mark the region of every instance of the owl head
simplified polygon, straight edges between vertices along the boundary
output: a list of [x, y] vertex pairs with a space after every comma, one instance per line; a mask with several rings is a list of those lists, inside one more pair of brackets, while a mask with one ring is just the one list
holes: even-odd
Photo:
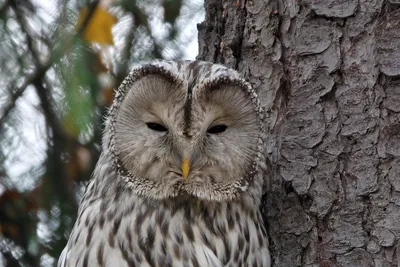
[[136, 194], [156, 199], [174, 198], [183, 195], [211, 201], [225, 201], [234, 199], [247, 190], [253, 181], [262, 157], [264, 124], [262, 111], [255, 90], [234, 71], [219, 65], [200, 61], [175, 61], [173, 62], [158, 62], [142, 66], [133, 70], [123, 82], [118, 90], [106, 123], [106, 133], [103, 141], [104, 149], [110, 152], [116, 170], [120, 179]]

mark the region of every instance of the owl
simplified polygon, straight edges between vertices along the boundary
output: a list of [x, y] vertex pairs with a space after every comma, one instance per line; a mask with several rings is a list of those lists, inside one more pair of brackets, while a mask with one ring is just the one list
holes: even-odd
[[259, 209], [262, 193], [265, 164], [263, 139], [265, 134], [264, 115], [257, 94], [247, 82], [235, 71], [219, 65], [201, 61], [153, 62], [134, 69], [119, 87], [106, 119], [102, 145], [102, 152], [90, 182], [81, 201], [77, 219], [66, 247], [60, 257], [58, 266], [140, 266], [145, 267], [178, 266], [256, 266], [269, 267], [271, 263], [266, 230]]

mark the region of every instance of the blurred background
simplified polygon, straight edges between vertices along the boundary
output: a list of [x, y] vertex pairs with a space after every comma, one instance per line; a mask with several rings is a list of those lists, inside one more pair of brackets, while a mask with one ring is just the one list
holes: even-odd
[[99, 156], [101, 143], [102, 121], [108, 106], [113, 102], [114, 90], [135, 65], [156, 59], [194, 59], [197, 54], [197, 33], [196, 24], [204, 20], [203, 0], [116, 0], [94, 1], [40, 0], [0, 0], [0, 242], [0, 266], [55, 266], [58, 258], [67, 241], [76, 216], [79, 201]]

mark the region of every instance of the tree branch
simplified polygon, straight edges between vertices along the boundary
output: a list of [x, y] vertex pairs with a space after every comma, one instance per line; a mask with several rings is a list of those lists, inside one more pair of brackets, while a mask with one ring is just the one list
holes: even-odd
[[11, 2], [11, 0], [6, 0], [5, 2], [0, 9], [0, 16], [4, 15], [2, 14], [5, 13]]
[[[13, 8], [16, 14], [17, 20], [27, 37], [28, 48], [32, 54], [35, 62], [36, 72], [32, 75], [28, 77], [22, 85], [18, 88], [13, 91], [16, 92], [12, 94], [10, 102], [6, 106], [0, 119], [0, 126], [4, 124], [8, 116], [15, 106], [18, 98], [22, 96], [28, 86], [38, 81], [43, 79], [48, 69], [52, 67], [54, 63], [58, 61], [63, 55], [63, 54], [58, 55], [54, 52], [50, 55], [49, 60], [42, 64], [36, 51], [33, 47], [33, 39], [29, 33], [23, 20], [23, 17], [18, 7], [14, 1], [8, 1], [1, 7], [0, 11], [3, 12], [9, 6]], [[99, 3], [97, 0], [90, 5], [88, 14], [85, 19], [81, 26], [77, 31], [77, 35], [81, 35], [85, 30], [93, 15], [95, 10]], [[49, 101], [44, 103], [50, 103]]]

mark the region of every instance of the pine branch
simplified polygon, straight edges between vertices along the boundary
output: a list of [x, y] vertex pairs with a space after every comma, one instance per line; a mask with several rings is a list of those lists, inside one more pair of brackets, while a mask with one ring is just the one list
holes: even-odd
[[[68, 214], [72, 211], [74, 215], [78, 207], [67, 168], [62, 160], [63, 153], [68, 152], [79, 144], [78, 140], [66, 133], [59, 121], [53, 107], [50, 95], [51, 86], [46, 78], [46, 74], [49, 69], [64, 56], [65, 52], [53, 51], [51, 45], [48, 44], [51, 55], [47, 61], [41, 62], [40, 57], [40, 53], [35, 46], [35, 39], [30, 31], [23, 6], [19, 5], [13, 1], [9, 1], [8, 5], [14, 12], [16, 20], [26, 38], [27, 50], [32, 56], [35, 72], [31, 75], [25, 78], [24, 83], [18, 88], [14, 89], [10, 100], [6, 106], [0, 119], [0, 128], [4, 125], [8, 116], [16, 106], [16, 102], [24, 93], [27, 88], [31, 85], [34, 87], [39, 98], [48, 129], [52, 131], [51, 140], [49, 144], [47, 165], [47, 177], [52, 177], [46, 183], [51, 182], [50, 186], [52, 191], [62, 203], [69, 203], [63, 205]], [[97, 1], [89, 7], [89, 13], [76, 35], [81, 35], [88, 24], [98, 4]], [[26, 252], [24, 257], [30, 264], [37, 265], [38, 258]], [[73, 40], [79, 39], [75, 37]]]
[[[32, 54], [35, 62], [36, 72], [32, 75], [26, 78], [24, 83], [20, 87], [15, 89], [8, 104], [3, 108], [3, 113], [0, 118], [0, 127], [4, 124], [7, 118], [10, 113], [14, 108], [18, 99], [22, 96], [29, 85], [32, 85], [38, 81], [42, 80], [47, 72], [64, 54], [60, 54], [53, 52], [45, 63], [40, 63], [39, 57], [36, 51], [33, 46], [33, 39], [26, 28], [25, 22], [23, 20], [22, 10], [16, 5], [15, 1], [8, 1], [1, 7], [0, 11], [3, 12], [9, 7], [13, 8], [17, 16], [17, 20], [27, 37], [28, 48]], [[81, 26], [77, 31], [77, 35], [81, 35], [85, 30], [93, 15], [95, 10], [99, 3], [100, 2], [96, 1], [90, 5], [88, 14]], [[54, 125], [55, 129], [60, 128]], [[43, 103], [47, 104], [48, 100]]]

